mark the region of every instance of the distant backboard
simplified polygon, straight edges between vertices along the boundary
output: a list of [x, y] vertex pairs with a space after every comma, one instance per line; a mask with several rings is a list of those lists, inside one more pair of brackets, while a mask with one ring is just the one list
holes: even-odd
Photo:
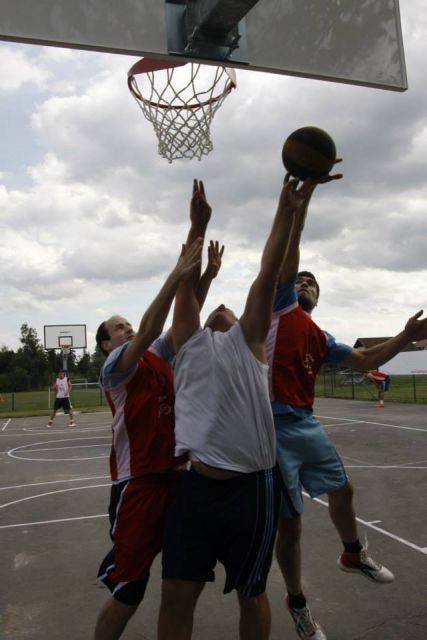
[[45, 349], [62, 349], [66, 347], [74, 349], [86, 348], [87, 344], [86, 335], [86, 325], [82, 324], [77, 325], [44, 325], [44, 345]]
[[[182, 57], [186, 59], [198, 59], [208, 63], [226, 62], [226, 66], [293, 75], [402, 91], [407, 88], [398, 0], [257, 0], [188, 0], [186, 4], [180, 0], [0, 0], [0, 39], [22, 42], [86, 49], [149, 57]], [[189, 42], [185, 31], [183, 11], [194, 11], [194, 5], [199, 5], [204, 15], [216, 7], [216, 14], [212, 19], [220, 26], [228, 21], [236, 8], [247, 7], [247, 12], [238, 22], [237, 46], [223, 58], [224, 47], [195, 47]], [[193, 35], [201, 32], [195, 29]]]

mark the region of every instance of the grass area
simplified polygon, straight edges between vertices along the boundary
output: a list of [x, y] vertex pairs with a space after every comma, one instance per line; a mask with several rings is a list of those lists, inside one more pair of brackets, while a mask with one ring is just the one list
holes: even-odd
[[[318, 376], [315, 389], [316, 397], [326, 397], [372, 401], [376, 400], [376, 392], [373, 385], [361, 382], [360, 376], [343, 375], [336, 372], [324, 371]], [[0, 412], [0, 418], [48, 415], [52, 410], [54, 399], [54, 393], [50, 392], [50, 402], [48, 390], [43, 391], [6, 393], [1, 393]], [[385, 396], [386, 402], [413, 403], [427, 404], [427, 374], [417, 376], [393, 376], [390, 387]], [[97, 387], [73, 389], [71, 395], [72, 406], [79, 412], [108, 411], [108, 406], [101, 390]]]
[[[315, 391], [317, 397], [332, 397], [346, 399], [367, 400], [371, 401], [377, 399], [377, 394], [374, 386], [370, 383], [360, 381], [360, 376], [354, 375], [352, 385], [352, 379], [351, 375], [343, 375], [334, 371], [330, 372], [326, 371], [321, 373], [317, 379]], [[400, 376], [396, 375], [391, 377], [391, 383], [389, 389], [385, 394], [385, 398], [386, 402], [414, 403], [427, 404], [427, 375], [407, 376]]]
[[[52, 391], [49, 396], [48, 390], [42, 391], [7, 393], [1, 393], [0, 413], [0, 417], [21, 417], [43, 415], [48, 415], [52, 410], [55, 396]], [[84, 389], [72, 390], [71, 395], [71, 401], [73, 408], [81, 412], [108, 410], [108, 406], [104, 397], [100, 389], [96, 387]]]

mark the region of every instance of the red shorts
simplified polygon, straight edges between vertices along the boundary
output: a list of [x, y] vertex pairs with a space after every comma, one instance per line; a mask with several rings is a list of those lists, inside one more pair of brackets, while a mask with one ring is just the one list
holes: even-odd
[[110, 532], [114, 544], [113, 549], [107, 556], [100, 568], [99, 578], [114, 592], [115, 586], [123, 583], [141, 581], [148, 577], [153, 560], [161, 550], [162, 546], [166, 513], [174, 491], [178, 473], [154, 475], [132, 479], [112, 486], [109, 510], [111, 527]]

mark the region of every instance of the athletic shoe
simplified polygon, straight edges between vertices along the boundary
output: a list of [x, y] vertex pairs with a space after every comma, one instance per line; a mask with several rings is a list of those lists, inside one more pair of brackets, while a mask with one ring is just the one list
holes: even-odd
[[327, 640], [326, 636], [319, 624], [315, 621], [309, 608], [307, 605], [304, 607], [299, 609], [291, 607], [287, 597], [287, 605], [290, 613], [294, 621], [296, 630], [299, 637], [303, 640]]
[[380, 403], [377, 403], [376, 406], [376, 408], [384, 408], [384, 404]]
[[359, 553], [343, 552], [341, 556], [338, 559], [338, 565], [342, 571], [348, 572], [359, 573], [374, 582], [381, 583], [389, 583], [393, 581], [394, 577], [393, 573], [369, 556], [367, 552], [367, 544]]
[[53, 426], [53, 421], [51, 420], [49, 420], [47, 424], [47, 428], [52, 428]]
[[76, 425], [74, 421], [72, 422], [71, 422], [67, 425], [70, 427], [75, 427]]

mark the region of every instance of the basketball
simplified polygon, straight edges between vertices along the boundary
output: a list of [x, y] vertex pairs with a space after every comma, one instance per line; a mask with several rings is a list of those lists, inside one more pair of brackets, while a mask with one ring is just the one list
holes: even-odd
[[288, 136], [284, 144], [282, 152], [282, 157], [283, 163], [286, 169], [292, 176], [303, 179], [308, 177], [317, 178], [327, 175], [331, 170], [336, 159], [336, 149], [334, 141], [327, 132], [319, 128], [312, 126], [308, 126], [296, 130]]

